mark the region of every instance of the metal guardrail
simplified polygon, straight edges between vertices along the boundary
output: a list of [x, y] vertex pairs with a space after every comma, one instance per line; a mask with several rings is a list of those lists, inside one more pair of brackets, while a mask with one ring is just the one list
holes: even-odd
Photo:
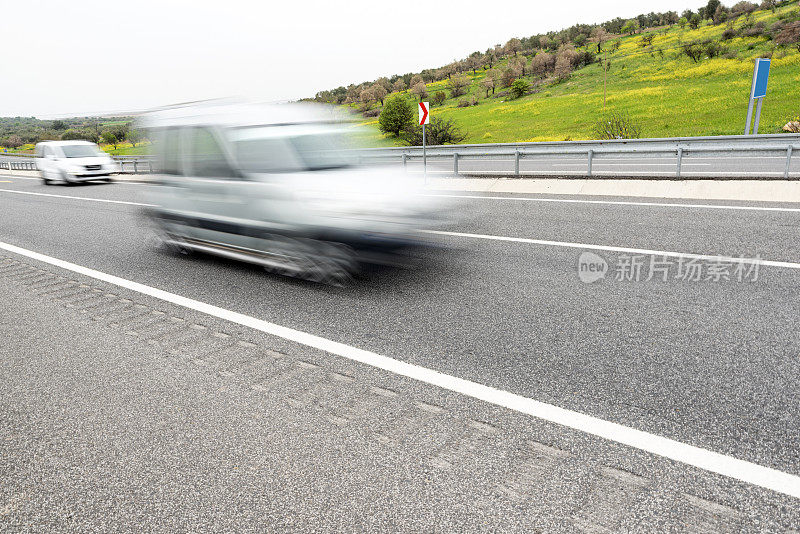
[[[768, 155], [774, 157], [776, 153], [786, 155], [782, 178], [789, 179], [793, 154], [800, 151], [800, 134], [775, 134], [759, 136], [726, 136], [621, 140], [486, 144], [470, 145], [443, 145], [428, 147], [426, 158], [435, 161], [452, 160], [453, 175], [466, 174], [459, 171], [459, 162], [465, 160], [490, 161], [494, 159], [513, 158], [515, 171], [482, 172], [488, 174], [521, 176], [520, 161], [540, 157], [577, 156], [585, 158], [586, 164], [583, 171], [577, 175], [591, 177], [596, 175], [593, 168], [595, 157], [611, 155], [626, 156], [632, 161], [639, 161], [660, 156], [674, 157], [675, 164], [674, 177], [679, 178], [688, 174], [683, 171], [684, 158], [693, 154], [717, 157], [752, 155]], [[422, 147], [391, 147], [365, 150], [361, 154], [362, 160], [397, 161], [406, 166], [409, 162], [423, 160]], [[613, 172], [605, 171], [604, 176], [650, 175], [645, 172]]]
[[[452, 160], [453, 176], [468, 174], [459, 171], [459, 163], [464, 160], [485, 161], [512, 157], [514, 164], [513, 173], [507, 170], [487, 171], [481, 174], [520, 176], [520, 160], [534, 160], [538, 157], [578, 156], [585, 159], [584, 171], [578, 172], [578, 176], [592, 177], [597, 175], [593, 167], [596, 158], [610, 155], [627, 156], [632, 161], [640, 161], [661, 156], [674, 157], [675, 166], [673, 176], [677, 178], [691, 175], [683, 170], [684, 159], [694, 154], [722, 157], [748, 155], [768, 155], [774, 158], [775, 154], [786, 155], [782, 178], [789, 179], [793, 155], [800, 152], [800, 134], [773, 134], [754, 136], [723, 136], [618, 140], [600, 140], [553, 142], [538, 142], [431, 146], [427, 148], [427, 158], [434, 161]], [[409, 162], [422, 160], [422, 147], [390, 147], [362, 150], [358, 151], [360, 161], [396, 161], [405, 167]], [[113, 156], [114, 160], [119, 164], [122, 172], [129, 173], [154, 172], [154, 157], [139, 155], [135, 156]], [[31, 155], [2, 154], [13, 158], [0, 163], [0, 168], [11, 170], [36, 170]], [[603, 176], [650, 175], [645, 172], [616, 172], [604, 171]]]

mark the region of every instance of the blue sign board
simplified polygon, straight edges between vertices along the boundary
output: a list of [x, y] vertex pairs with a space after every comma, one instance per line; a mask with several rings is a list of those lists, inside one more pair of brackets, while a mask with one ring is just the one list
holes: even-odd
[[753, 80], [751, 98], [761, 98], [766, 96], [768, 79], [770, 64], [770, 59], [760, 58], [756, 60], [755, 70]]

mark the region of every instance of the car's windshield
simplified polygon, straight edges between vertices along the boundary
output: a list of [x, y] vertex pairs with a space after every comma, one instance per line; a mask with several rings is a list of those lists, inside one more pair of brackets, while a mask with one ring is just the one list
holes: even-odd
[[84, 144], [76, 144], [74, 145], [62, 145], [61, 148], [66, 158], [100, 157], [105, 154], [94, 145]]
[[353, 165], [355, 161], [348, 135], [341, 128], [327, 125], [281, 126], [245, 128], [234, 130], [230, 135], [233, 142], [238, 163], [245, 170], [251, 172], [285, 172], [339, 168]]

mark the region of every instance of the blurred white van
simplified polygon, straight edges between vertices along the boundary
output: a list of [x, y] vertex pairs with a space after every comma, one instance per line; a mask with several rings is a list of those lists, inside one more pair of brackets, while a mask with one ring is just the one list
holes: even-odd
[[86, 141], [49, 141], [37, 143], [35, 147], [35, 162], [45, 186], [57, 181], [70, 185], [79, 182], [101, 179], [111, 181], [110, 174], [119, 171], [119, 167], [110, 156], [101, 150], [96, 144]]

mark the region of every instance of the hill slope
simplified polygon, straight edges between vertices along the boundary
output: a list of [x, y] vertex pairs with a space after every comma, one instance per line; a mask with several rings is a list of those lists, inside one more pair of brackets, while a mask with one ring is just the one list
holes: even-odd
[[[799, 19], [798, 2], [783, 3], [776, 11], [758, 10], [748, 17], [742, 16], [732, 22], [714, 25], [708, 20], [695, 29], [677, 24], [630, 35], [611, 35], [594, 63], [574, 71], [567, 80], [525, 76], [532, 86], [532, 93], [514, 100], [501, 88], [487, 98], [482, 83], [487, 70], [467, 71], [470, 82], [467, 95], [452, 98], [447, 90], [447, 79], [426, 84], [430, 102], [437, 91], [447, 91], [448, 99], [432, 110], [432, 115], [453, 119], [467, 135], [465, 143], [585, 139], [595, 138], [594, 126], [603, 116], [615, 111], [628, 114], [641, 128], [641, 137], [719, 135], [743, 133], [754, 58], [772, 57], [768, 94], [763, 103], [760, 133], [778, 133], [786, 122], [800, 113], [800, 52], [797, 44], [778, 45], [769, 29], [778, 21], [787, 24]], [[683, 45], [693, 42], [716, 42], [722, 47], [712, 59], [705, 55], [695, 62], [683, 52]], [[377, 118], [362, 120], [367, 127], [369, 141], [376, 144], [401, 144], [399, 140], [384, 136], [377, 130]], [[603, 69], [600, 59], [608, 61], [605, 111], [603, 107]], [[458, 102], [475, 96], [478, 105], [458, 108]], [[503, 68], [512, 58], [506, 56], [494, 66]], [[591, 43], [577, 49], [596, 51], [598, 46]], [[363, 110], [363, 104], [350, 103], [349, 108]], [[404, 91], [410, 101], [416, 101], [416, 96]]]

